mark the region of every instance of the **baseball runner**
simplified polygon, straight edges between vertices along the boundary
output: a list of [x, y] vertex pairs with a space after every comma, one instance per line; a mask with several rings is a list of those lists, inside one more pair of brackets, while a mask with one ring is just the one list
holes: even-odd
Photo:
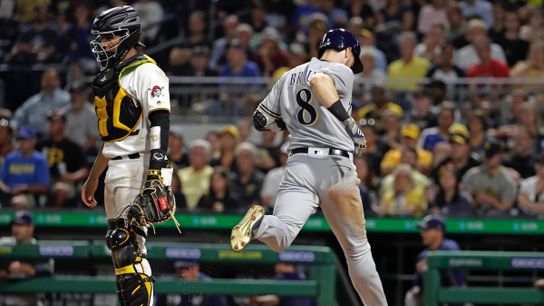
[[94, 196], [101, 173], [108, 167], [105, 179], [104, 203], [109, 226], [105, 239], [112, 256], [116, 278], [116, 282], [120, 304], [128, 306], [153, 305], [152, 271], [146, 256], [145, 240], [147, 233], [147, 224], [164, 221], [172, 216], [175, 205], [169, 186], [171, 178], [171, 168], [167, 168], [166, 150], [168, 146], [170, 101], [168, 78], [150, 57], [138, 51], [137, 47], [141, 33], [141, 23], [137, 13], [131, 6], [121, 6], [104, 11], [93, 21], [91, 32], [93, 39], [90, 44], [101, 71], [92, 82], [95, 109], [98, 120], [98, 128], [103, 144], [80, 195], [85, 205], [92, 208], [98, 206]]
[[332, 29], [325, 34], [319, 46], [319, 58], [313, 58], [307, 63], [298, 66], [287, 72], [280, 78], [254, 112], [253, 121], [255, 128], [260, 131], [269, 130], [275, 131], [286, 130], [290, 132], [289, 156], [275, 203], [273, 215], [265, 215], [263, 206], [253, 205], [231, 233], [231, 246], [234, 251], [240, 251], [253, 239], [258, 239], [277, 252], [284, 250], [291, 244], [305, 223], [319, 205], [345, 254], [352, 282], [363, 302], [370, 306], [387, 305], [381, 282], [375, 266], [366, 234], [363, 207], [357, 186], [358, 182], [352, 155], [359, 155], [365, 150], [366, 141], [355, 120], [350, 116], [354, 75], [364, 70], [359, 57], [361, 47], [352, 34], [343, 29]]

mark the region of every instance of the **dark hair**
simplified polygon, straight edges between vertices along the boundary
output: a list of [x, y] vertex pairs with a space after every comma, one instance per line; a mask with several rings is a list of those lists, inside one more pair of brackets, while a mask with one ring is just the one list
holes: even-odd
[[[206, 196], [208, 197], [209, 203], [207, 203], [211, 205], [217, 200], [219, 200], [217, 195], [213, 187], [212, 183], [213, 179], [216, 174], [220, 175], [222, 178], [226, 180], [226, 187], [225, 194], [224, 198], [230, 198], [231, 194], [230, 179], [229, 181], [230, 172], [225, 168], [221, 166], [215, 166], [214, 171], [210, 177], [209, 188], [208, 194]], [[212, 207], [207, 207], [210, 208]]]

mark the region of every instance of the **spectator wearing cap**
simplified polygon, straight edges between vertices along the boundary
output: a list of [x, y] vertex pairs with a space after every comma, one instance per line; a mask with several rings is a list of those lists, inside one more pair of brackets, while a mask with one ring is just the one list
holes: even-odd
[[518, 206], [522, 213], [526, 215], [539, 217], [540, 218], [544, 217], [544, 153], [540, 153], [536, 158], [534, 164], [536, 175], [525, 179], [521, 181], [518, 197]]
[[219, 157], [211, 161], [211, 166], [221, 166], [230, 171], [235, 171], [235, 151], [240, 141], [240, 134], [237, 127], [234, 125], [230, 125], [222, 129], [219, 134], [220, 146], [220, 152]]
[[[177, 295], [170, 294], [166, 295], [159, 295], [157, 298], [156, 305], [167, 306], [229, 306], [226, 297], [219, 295], [215, 296], [203, 295]], [[199, 263], [195, 260], [188, 260], [184, 261], [177, 261], [173, 264], [176, 272], [176, 276], [182, 280], [188, 282], [187, 285], [190, 286], [190, 282], [195, 281], [212, 281], [211, 277], [201, 272]]]
[[70, 97], [68, 93], [60, 88], [60, 78], [58, 72], [55, 68], [49, 68], [44, 71], [41, 80], [41, 90], [38, 94], [34, 95], [25, 101], [15, 112], [13, 119], [13, 123], [16, 128], [24, 126], [31, 126], [35, 129], [42, 135], [47, 135], [49, 123], [48, 125], [47, 115], [49, 112], [56, 111], [68, 106], [69, 104]]
[[33, 127], [26, 126], [19, 129], [16, 135], [17, 145], [17, 149], [11, 153], [7, 155], [0, 171], [0, 184], [2, 197], [4, 202], [18, 208], [37, 206], [40, 196], [47, 191], [49, 180], [49, 174], [46, 157], [35, 149], [37, 141], [37, 132]]
[[439, 177], [438, 172], [441, 167], [448, 164], [452, 165], [459, 182], [468, 170], [481, 165], [480, 156], [471, 151], [470, 143], [469, 140], [471, 136], [467, 128], [460, 124], [455, 124], [448, 130], [450, 149], [445, 159], [437, 160], [432, 176], [435, 182], [439, 182]]
[[284, 173], [284, 169], [287, 161], [288, 155], [287, 146], [288, 148], [288, 142], [282, 144], [277, 153], [279, 160], [279, 166], [269, 170], [266, 174], [264, 179], [262, 188], [260, 192], [260, 203], [265, 207], [269, 208], [273, 208], [276, 199], [277, 191]]
[[422, 132], [419, 139], [418, 146], [426, 150], [433, 152], [436, 145], [439, 143], [447, 142], [449, 138], [449, 130], [450, 126], [454, 123], [455, 117], [455, 106], [450, 103], [443, 103], [439, 108], [437, 115], [437, 124], [435, 127], [431, 127], [424, 130]]
[[[22, 258], [14, 258], [9, 261], [0, 263], [0, 280], [5, 279], [12, 280], [37, 277], [46, 276], [50, 276], [52, 271], [51, 265], [48, 261], [42, 262], [27, 262]], [[34, 237], [34, 226], [32, 212], [25, 210], [17, 210], [11, 222], [11, 236], [0, 238], [0, 246], [27, 245], [34, 245], [38, 242]], [[38, 305], [37, 294], [2, 294], [0, 297], [0, 305], [12, 306], [33, 306]]]
[[371, 92], [370, 103], [362, 107], [356, 111], [356, 115], [357, 119], [373, 119], [378, 124], [376, 128], [379, 130], [383, 129], [383, 120], [383, 114], [388, 110], [398, 114], [402, 117], [404, 113], [401, 107], [393, 102], [391, 102], [386, 90], [382, 85], [376, 85], [371, 88]]
[[[427, 268], [427, 259], [429, 252], [438, 250], [443, 251], [460, 251], [459, 244], [453, 240], [445, 238], [446, 228], [444, 220], [440, 216], [428, 215], [418, 224], [423, 245], [426, 248], [418, 254], [416, 258], [415, 271], [413, 285], [409, 291], [405, 294], [405, 306], [420, 306], [423, 295], [423, 276]], [[441, 286], [445, 287], [458, 286], [466, 286], [465, 275], [462, 270], [441, 270]]]
[[355, 33], [360, 43], [362, 50], [369, 49], [373, 50], [376, 56], [376, 68], [386, 73], [387, 67], [387, 62], [385, 53], [383, 51], [376, 47], [376, 40], [375, 36], [373, 32], [367, 29], [362, 29]]
[[265, 176], [263, 172], [257, 169], [256, 165], [258, 156], [256, 147], [247, 141], [238, 145], [235, 152], [235, 171], [231, 172], [231, 176], [230, 181], [232, 189], [232, 194], [234, 198], [238, 200], [238, 210], [243, 211], [252, 204], [260, 201], [260, 194]]
[[403, 125], [400, 130], [400, 143], [398, 147], [390, 149], [384, 156], [380, 165], [382, 175], [386, 175], [392, 172], [397, 165], [401, 163], [402, 148], [407, 147], [414, 149], [417, 153], [417, 161], [415, 167], [419, 172], [427, 174], [431, 169], [433, 160], [433, 156], [432, 152], [423, 149], [417, 148], [417, 142], [420, 134], [420, 130], [418, 126], [411, 123]]
[[[96, 127], [96, 116], [92, 105], [88, 102], [89, 94], [88, 87], [84, 84], [80, 82], [73, 82], [67, 87], [70, 94], [70, 105], [65, 109], [60, 111], [66, 118], [66, 126], [65, 130], [67, 138], [75, 142], [86, 152], [88, 156], [94, 157], [97, 152], [98, 131]], [[91, 162], [95, 160], [92, 157]]]
[[209, 54], [210, 52], [208, 46], [197, 46], [192, 49], [192, 54], [191, 59], [189, 62], [190, 66], [188, 70], [186, 75], [190, 76], [203, 77], [214, 77], [218, 76], [218, 72], [216, 70], [209, 68]]
[[85, 180], [88, 174], [89, 170], [86, 160], [86, 156], [82, 148], [75, 142], [66, 137], [66, 115], [61, 112], [50, 112], [47, 117], [50, 123], [48, 136], [37, 144], [37, 150], [43, 153], [47, 160], [50, 176], [50, 182], [49, 199], [48, 204], [52, 207], [64, 207], [69, 205], [76, 206], [75, 201], [77, 193], [77, 185]]
[[187, 210], [191, 211], [195, 210], [199, 200], [209, 189], [210, 178], [213, 172], [213, 168], [209, 164], [211, 156], [211, 148], [208, 141], [202, 139], [198, 139], [191, 142], [189, 146], [189, 166], [181, 169], [177, 173], [181, 186], [181, 191], [186, 198], [187, 206]]
[[444, 163], [438, 170], [437, 192], [430, 204], [430, 208], [433, 213], [439, 214], [445, 216], [472, 216], [472, 206], [470, 200], [470, 196], [460, 190], [459, 178], [454, 166], [453, 163]]
[[517, 185], [514, 181], [510, 172], [501, 164], [503, 150], [501, 144], [494, 140], [490, 140], [484, 145], [485, 155], [485, 159], [483, 165], [470, 169], [463, 177], [462, 182], [463, 190], [472, 196], [473, 200], [474, 208], [478, 216], [495, 216], [506, 215], [511, 208], [516, 198]]
[[6, 109], [0, 108], [0, 167], [2, 164], [6, 156], [14, 150], [13, 142], [13, 129], [10, 124], [11, 116], [11, 111]]

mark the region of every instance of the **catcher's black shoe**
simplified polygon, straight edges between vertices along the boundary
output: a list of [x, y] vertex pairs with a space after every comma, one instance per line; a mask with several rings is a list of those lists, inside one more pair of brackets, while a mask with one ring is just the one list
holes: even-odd
[[246, 213], [242, 220], [232, 229], [230, 238], [230, 242], [232, 250], [236, 252], [240, 251], [250, 242], [253, 237], [253, 231], [257, 229], [261, 221], [265, 214], [264, 208], [259, 205], [252, 205]]

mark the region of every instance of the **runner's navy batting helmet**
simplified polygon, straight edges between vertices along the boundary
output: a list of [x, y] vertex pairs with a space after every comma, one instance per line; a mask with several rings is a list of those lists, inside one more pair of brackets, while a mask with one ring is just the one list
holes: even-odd
[[360, 58], [361, 48], [359, 43], [352, 33], [342, 28], [338, 28], [329, 30], [324, 36], [319, 46], [318, 52], [318, 56], [320, 59], [326, 49], [334, 49], [339, 51], [351, 47], [355, 60], [354, 64], [351, 68], [355, 75], [363, 71], [363, 65]]

